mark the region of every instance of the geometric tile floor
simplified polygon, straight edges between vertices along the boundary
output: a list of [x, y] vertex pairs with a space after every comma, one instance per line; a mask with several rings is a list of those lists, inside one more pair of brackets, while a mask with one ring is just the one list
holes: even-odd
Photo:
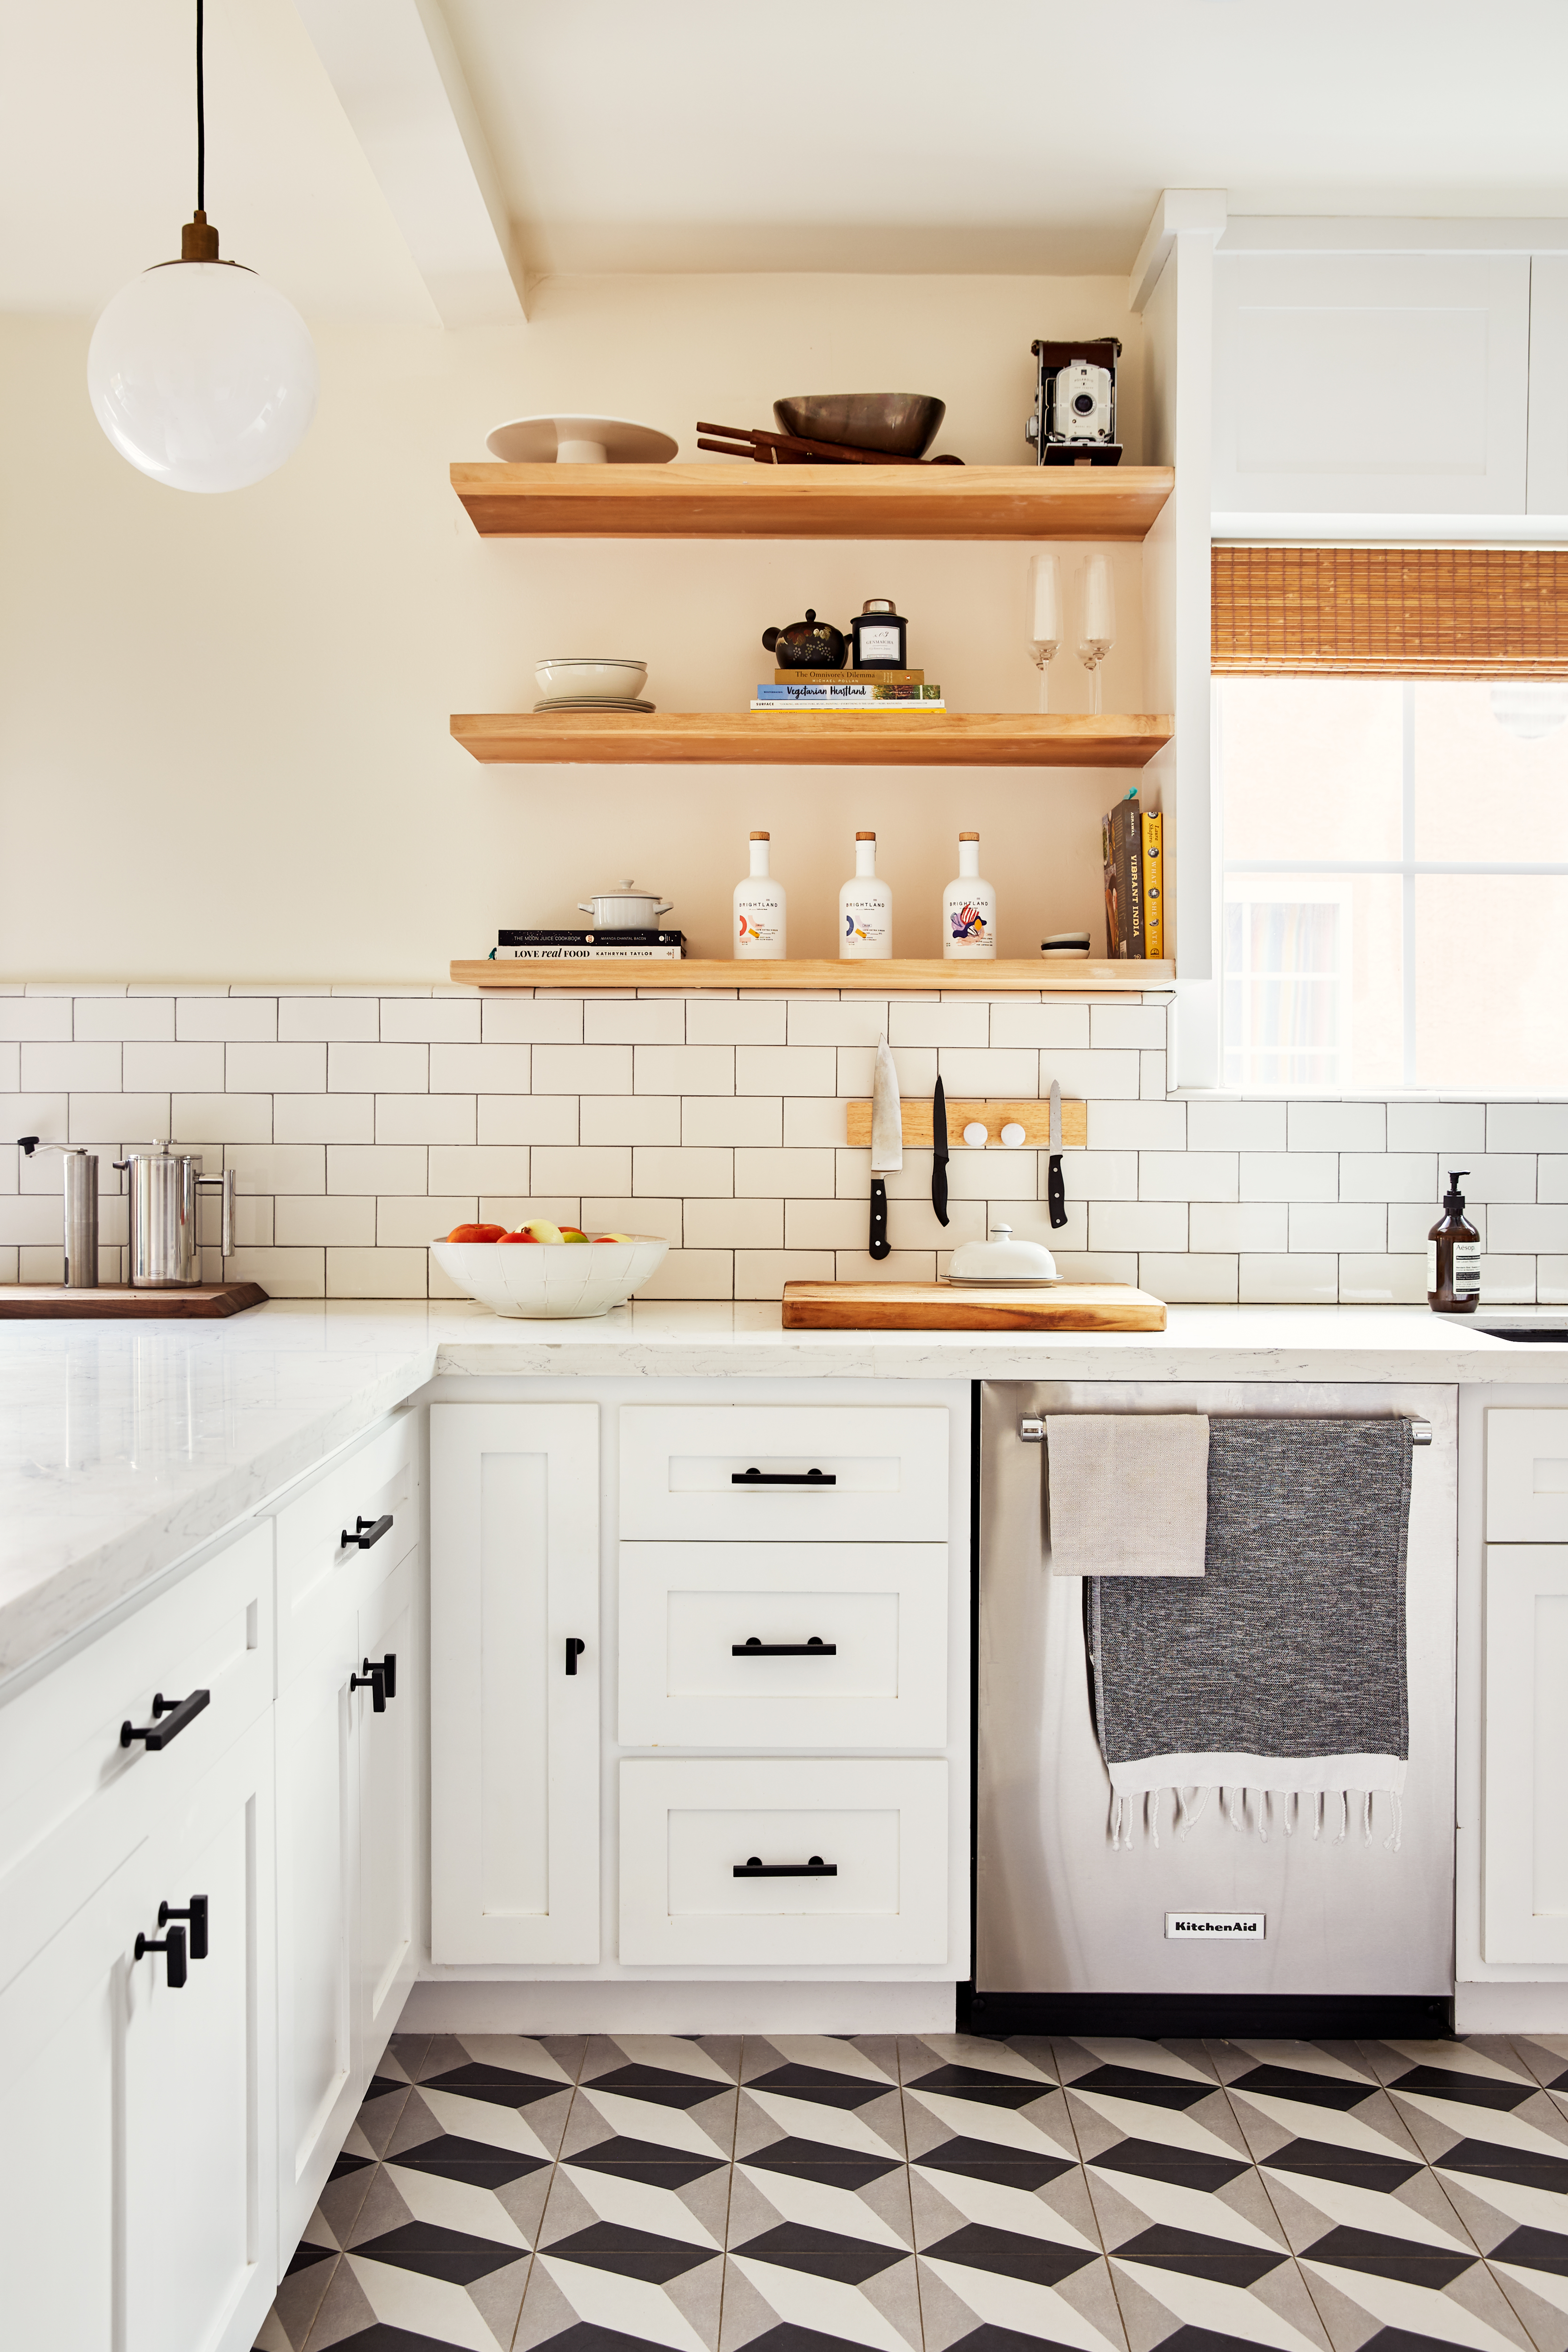
[[395, 2038], [258, 2338], [264, 2352], [1017, 2352], [1042, 2344], [1071, 2352], [1568, 2352], [1568, 2040], [1482, 2038], [1449, 2042], [1168, 2041], [1047, 2037], [416, 2037]]

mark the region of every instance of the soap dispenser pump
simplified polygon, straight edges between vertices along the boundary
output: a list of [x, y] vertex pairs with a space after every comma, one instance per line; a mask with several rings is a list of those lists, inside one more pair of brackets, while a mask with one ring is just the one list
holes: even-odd
[[1429, 1307], [1437, 1313], [1474, 1313], [1479, 1301], [1480, 1284], [1480, 1243], [1478, 1229], [1464, 1217], [1465, 1197], [1458, 1188], [1460, 1178], [1469, 1171], [1461, 1171], [1449, 1173], [1449, 1189], [1444, 1197], [1444, 1217], [1431, 1229], [1427, 1242], [1427, 1288]]

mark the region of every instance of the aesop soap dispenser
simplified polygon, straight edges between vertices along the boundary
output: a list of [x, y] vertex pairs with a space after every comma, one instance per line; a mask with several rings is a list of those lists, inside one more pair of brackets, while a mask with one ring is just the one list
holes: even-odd
[[1465, 1197], [1458, 1188], [1460, 1178], [1469, 1171], [1449, 1171], [1449, 1189], [1444, 1197], [1444, 1217], [1431, 1229], [1427, 1242], [1427, 1281], [1429, 1307], [1439, 1313], [1474, 1313], [1479, 1301], [1480, 1284], [1480, 1243], [1478, 1229], [1464, 1217]]

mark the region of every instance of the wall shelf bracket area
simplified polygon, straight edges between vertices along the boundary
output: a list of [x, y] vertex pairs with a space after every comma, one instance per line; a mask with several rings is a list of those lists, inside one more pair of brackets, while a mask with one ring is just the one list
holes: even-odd
[[1118, 467], [796, 466], [774, 467], [720, 462], [653, 466], [453, 464], [452, 486], [481, 536], [726, 539], [813, 539], [1037, 541], [1049, 539], [1142, 541], [1173, 492], [1174, 472], [1160, 466]]
[[989, 961], [957, 961], [940, 959], [893, 959], [874, 961], [799, 959], [773, 961], [687, 959], [642, 962], [626, 959], [574, 961], [456, 960], [449, 965], [452, 982], [489, 990], [564, 990], [572, 992], [671, 991], [689, 994], [699, 991], [786, 992], [818, 991], [877, 994], [1091, 994], [1171, 988], [1175, 974], [1172, 961], [1000, 959]]
[[1173, 720], [1163, 715], [1066, 715], [834, 712], [788, 711], [646, 714], [456, 714], [449, 722], [453, 738], [482, 763], [571, 763], [1141, 768], [1172, 738]]

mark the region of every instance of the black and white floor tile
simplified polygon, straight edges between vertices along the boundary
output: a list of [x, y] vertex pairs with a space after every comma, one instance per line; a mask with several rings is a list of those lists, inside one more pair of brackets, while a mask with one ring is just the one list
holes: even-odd
[[390, 2047], [256, 2342], [264, 2352], [1568, 2352], [1568, 2038], [1486, 2038], [1440, 2042], [900, 2037], [628, 2035], [584, 2038], [397, 2037]]

